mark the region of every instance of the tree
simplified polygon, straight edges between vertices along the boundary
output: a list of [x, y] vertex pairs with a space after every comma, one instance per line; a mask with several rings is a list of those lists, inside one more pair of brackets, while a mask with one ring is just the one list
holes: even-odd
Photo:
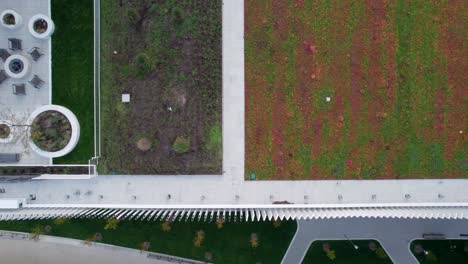
[[250, 244], [252, 248], [257, 248], [259, 246], [259, 242], [258, 235], [255, 233], [251, 233], [250, 238]]
[[60, 217], [55, 219], [54, 218], [53, 223], [56, 225], [61, 225], [65, 224], [68, 220], [67, 218]]
[[279, 228], [281, 225], [281, 221], [276, 220], [274, 221], [273, 222], [273, 227], [275, 228]]
[[166, 221], [162, 223], [161, 226], [163, 232], [167, 232], [171, 231], [171, 223], [168, 221]]
[[222, 229], [224, 225], [224, 220], [222, 218], [218, 218], [216, 223], [217, 229]]
[[196, 237], [194, 239], [194, 244], [196, 247], [200, 247], [204, 240], [205, 236], [205, 232], [202, 230], [200, 230], [196, 232]]
[[105, 230], [116, 230], [118, 226], [119, 220], [115, 218], [110, 218], [106, 220], [106, 223], [104, 227]]
[[148, 241], [143, 242], [140, 246], [140, 250], [143, 251], [148, 251], [151, 245], [152, 244]]
[[386, 253], [382, 247], [378, 247], [375, 252], [377, 257], [381, 259], [385, 259], [389, 257], [387, 255]]
[[328, 250], [326, 254], [329, 259], [333, 261], [334, 260], [336, 259], [336, 254], [334, 250]]

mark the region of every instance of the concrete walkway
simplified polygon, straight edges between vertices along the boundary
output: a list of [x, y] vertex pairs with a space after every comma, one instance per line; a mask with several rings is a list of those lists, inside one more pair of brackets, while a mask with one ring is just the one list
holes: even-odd
[[417, 264], [418, 262], [409, 249], [409, 243], [413, 240], [422, 238], [422, 235], [428, 233], [437, 233], [444, 234], [447, 238], [460, 239], [460, 233], [468, 233], [468, 220], [423, 220], [401, 219], [352, 218], [354, 219], [329, 219], [310, 221], [306, 221], [302, 220], [298, 221], [298, 229], [283, 259], [282, 264], [296, 264], [301, 263], [311, 243], [316, 240], [346, 240], [345, 234], [350, 240], [369, 239], [378, 240], [394, 263]]
[[138, 250], [103, 244], [93, 243], [93, 245], [85, 245], [79, 240], [47, 236], [43, 236], [37, 241], [29, 240], [28, 234], [24, 233], [14, 232], [0, 231], [0, 263], [31, 264], [80, 264], [84, 263], [91, 264], [104, 264], [108, 263], [117, 264], [126, 264], [130, 263], [147, 264], [171, 264], [175, 263], [182, 264], [196, 264], [201, 262], [160, 254], [144, 252]]

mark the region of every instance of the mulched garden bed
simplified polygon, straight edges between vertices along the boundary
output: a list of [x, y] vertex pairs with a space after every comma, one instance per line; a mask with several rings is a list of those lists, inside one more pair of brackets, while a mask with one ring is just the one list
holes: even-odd
[[[209, 1], [161, 1], [157, 4], [149, 1], [119, 1], [107, 0], [102, 2], [102, 50], [101, 115], [102, 155], [99, 168], [101, 173], [118, 174], [220, 174], [222, 166], [221, 125], [222, 121], [221, 40], [221, 0]], [[122, 103], [121, 98], [123, 93], [130, 93], [131, 103]]]

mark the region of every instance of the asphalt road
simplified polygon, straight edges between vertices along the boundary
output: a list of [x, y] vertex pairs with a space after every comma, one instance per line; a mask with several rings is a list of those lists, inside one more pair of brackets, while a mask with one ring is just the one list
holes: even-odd
[[311, 243], [316, 240], [346, 240], [346, 236], [350, 239], [373, 239], [378, 240], [394, 263], [417, 264], [418, 262], [409, 249], [409, 244], [413, 240], [422, 238], [422, 234], [435, 233], [444, 234], [446, 238], [460, 238], [461, 233], [468, 234], [468, 220], [433, 220], [411, 219], [385, 219], [363, 218], [353, 218], [351, 219], [331, 219], [311, 220], [307, 221], [303, 220], [298, 221], [298, 230], [290, 245], [282, 261], [283, 264], [296, 264], [301, 263]]

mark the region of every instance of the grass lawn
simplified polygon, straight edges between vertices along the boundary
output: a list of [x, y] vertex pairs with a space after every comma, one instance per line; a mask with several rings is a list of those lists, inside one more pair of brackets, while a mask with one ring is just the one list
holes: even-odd
[[[190, 222], [174, 222], [170, 224], [171, 228], [169, 232], [162, 231], [162, 222], [132, 221], [121, 221], [116, 230], [104, 230], [105, 220], [87, 219], [77, 219], [69, 220], [62, 224], [57, 224], [52, 220], [18, 221], [0, 221], [0, 230], [8, 230], [26, 232], [30, 232], [38, 226], [43, 227], [49, 225], [53, 228], [49, 235], [73, 238], [85, 240], [92, 237], [98, 232], [102, 234], [102, 242], [127, 247], [140, 249], [141, 244], [146, 241], [151, 243], [149, 250], [162, 253], [199, 260], [204, 260], [206, 251], [212, 253], [212, 263], [237, 263], [241, 264], [256, 263], [280, 263], [283, 256], [296, 230], [296, 222], [281, 222], [280, 227], [274, 227], [273, 222], [225, 223], [222, 228], [218, 229], [216, 223]], [[194, 239], [199, 230], [204, 230], [204, 239], [200, 247], [194, 246]], [[258, 247], [252, 248], [250, 243], [251, 233], [256, 233], [258, 238]]]
[[302, 1], [245, 0], [246, 121], [246, 179], [254, 172], [258, 179], [335, 179], [468, 178], [467, 140], [468, 120], [464, 110], [468, 108], [466, 47], [467, 28], [465, 24], [467, 1], [358, 1], [336, 0]]
[[[101, 25], [101, 114], [102, 156], [99, 169], [101, 174], [220, 174], [222, 169], [222, 132], [221, 25], [221, 0], [206, 1], [202, 0], [186, 1], [165, 0], [161, 1], [126, 1], [102, 0], [101, 5], [102, 20]], [[123, 93], [131, 94], [131, 102], [126, 104], [120, 102]]]
[[[468, 240], [417, 240], [412, 242], [411, 249], [413, 253], [421, 264], [449, 263], [452, 264], [464, 264], [468, 262]], [[414, 249], [419, 246], [419, 251]], [[425, 250], [427, 254], [424, 253]]]
[[74, 150], [69, 154], [63, 157], [54, 159], [54, 163], [59, 164], [86, 164], [94, 155], [94, 91], [93, 81], [94, 75], [93, 45], [94, 35], [93, 0], [51, 0], [51, 7], [52, 18], [55, 25], [55, 29], [52, 39], [52, 100], [53, 104], [61, 105], [71, 110], [78, 118], [80, 125], [80, 139]]
[[[350, 242], [346, 240], [337, 241], [333, 240], [334, 241], [316, 241], [312, 243], [302, 263], [305, 264], [324, 264], [328, 263], [343, 264], [357, 264], [355, 263], [364, 264], [391, 264], [392, 262], [386, 254], [382, 247], [377, 241], [365, 240], [353, 240], [353, 243], [359, 247], [357, 251]], [[330, 251], [335, 253], [326, 253], [325, 249]], [[334, 255], [335, 257], [332, 261], [333, 256]], [[325, 244], [329, 246], [324, 246]]]

